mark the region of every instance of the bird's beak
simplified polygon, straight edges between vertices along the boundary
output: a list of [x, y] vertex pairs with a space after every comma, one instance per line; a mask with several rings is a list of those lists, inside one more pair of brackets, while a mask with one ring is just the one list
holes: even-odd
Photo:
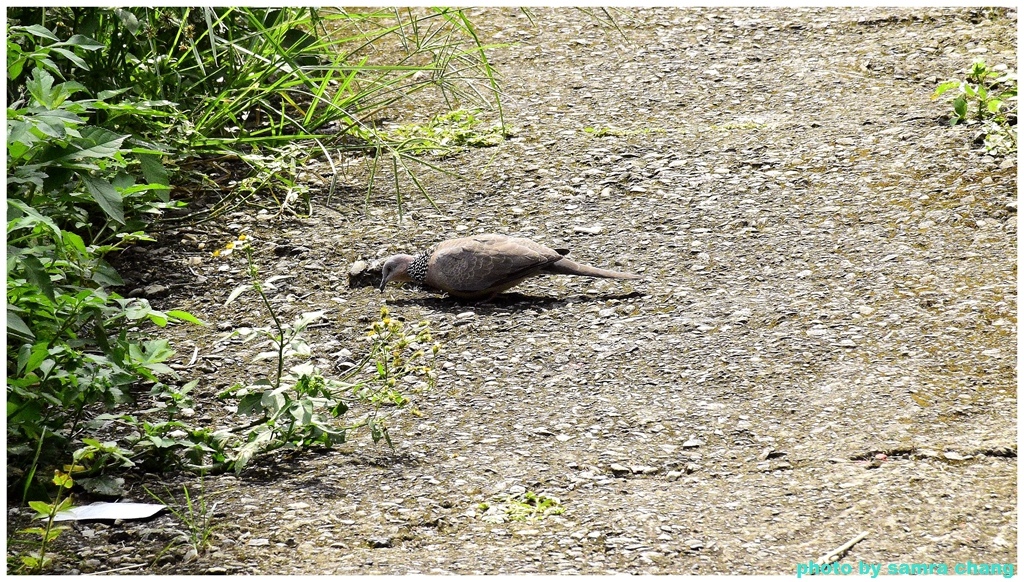
[[379, 287], [379, 292], [383, 293], [385, 289], [387, 283], [387, 279], [382, 279], [382, 281]]

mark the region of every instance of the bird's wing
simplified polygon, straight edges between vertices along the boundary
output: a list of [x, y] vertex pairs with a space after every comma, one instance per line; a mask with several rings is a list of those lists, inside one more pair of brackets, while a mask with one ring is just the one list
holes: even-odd
[[431, 259], [427, 283], [439, 288], [464, 293], [473, 293], [491, 290], [528, 277], [562, 258], [558, 252], [532, 241], [495, 235], [482, 235], [446, 241], [438, 245]]

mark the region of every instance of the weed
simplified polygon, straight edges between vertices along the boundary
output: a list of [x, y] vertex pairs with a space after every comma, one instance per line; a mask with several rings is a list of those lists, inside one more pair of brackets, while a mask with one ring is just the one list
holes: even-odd
[[69, 474], [57, 470], [52, 481], [57, 487], [57, 492], [54, 500], [51, 504], [43, 501], [30, 501], [29, 505], [36, 513], [34, 520], [45, 520], [45, 526], [20, 529], [18, 533], [38, 537], [38, 541], [24, 540], [15, 540], [21, 543], [35, 545], [37, 549], [28, 552], [20, 556], [21, 565], [18, 569], [19, 573], [39, 574], [51, 564], [53, 558], [46, 554], [51, 544], [61, 533], [69, 528], [65, 526], [54, 525], [55, 519], [59, 512], [71, 509], [73, 500], [67, 494], [74, 483]]
[[1016, 151], [1017, 76], [1015, 71], [1009, 70], [1003, 65], [990, 67], [981, 59], [974, 61], [965, 79], [961, 81], [954, 80], [942, 83], [937, 87], [932, 96], [933, 100], [953, 90], [953, 114], [950, 120], [950, 124], [977, 122], [983, 125], [985, 150], [1001, 153], [1011, 153]]
[[477, 506], [483, 513], [482, 520], [490, 522], [501, 523], [507, 521], [516, 521], [539, 520], [552, 515], [558, 515], [564, 512], [565, 508], [560, 503], [558, 499], [529, 491], [526, 491], [518, 495], [507, 495], [502, 497], [497, 504], [482, 503]]
[[596, 137], [627, 137], [639, 135], [645, 135], [666, 133], [666, 129], [651, 128], [647, 128], [635, 130], [629, 130], [620, 128], [610, 127], [585, 127], [583, 131]]
[[400, 125], [386, 132], [387, 136], [397, 142], [402, 143], [407, 150], [416, 154], [425, 153], [441, 157], [449, 156], [471, 147], [494, 147], [511, 134], [510, 129], [497, 126], [479, 129], [480, 122], [475, 115], [480, 112], [461, 109], [433, 117], [426, 125]]
[[203, 553], [212, 543], [211, 539], [214, 528], [213, 517], [218, 503], [209, 504], [205, 490], [205, 482], [201, 477], [198, 496], [194, 498], [186, 485], [182, 485], [183, 502], [175, 498], [165, 485], [165, 497], [162, 498], [144, 486], [145, 492], [156, 501], [166, 506], [171, 513], [180, 522], [184, 529], [174, 531], [177, 535], [154, 559], [155, 564], [169, 550], [178, 545], [185, 544], [188, 548], [182, 560], [188, 562], [193, 560]]
[[[255, 359], [273, 361], [272, 373], [250, 384], [237, 384], [220, 394], [221, 399], [237, 399], [237, 414], [256, 418], [246, 427], [212, 434], [204, 444], [215, 450], [213, 466], [200, 467], [203, 471], [231, 469], [240, 473], [255, 456], [283, 448], [329, 447], [346, 441], [350, 431], [366, 428], [375, 443], [383, 440], [393, 447], [386, 422], [394, 411], [409, 405], [409, 398], [398, 390], [399, 381], [409, 378], [425, 377], [427, 388], [432, 388], [437, 379], [426, 359], [427, 348], [435, 359], [440, 349], [438, 344], [426, 348], [432, 340], [426, 322], [421, 322], [409, 333], [402, 323], [389, 317], [386, 307], [381, 313], [381, 320], [373, 324], [368, 335], [371, 345], [367, 355], [338, 379], [325, 377], [308, 359], [311, 351], [303, 335], [310, 325], [323, 318], [324, 312], [304, 313], [290, 323], [282, 322], [268, 299], [254, 263], [249, 239], [243, 239], [216, 253], [221, 257], [241, 246], [247, 258], [252, 289], [256, 292], [271, 318], [271, 326], [230, 333], [244, 342], [264, 339], [272, 349], [258, 353]], [[336, 422], [356, 406], [368, 407], [367, 412], [359, 419], [345, 423]], [[233, 301], [248, 287], [240, 287], [230, 294], [228, 301]], [[297, 358], [305, 360], [286, 368], [286, 362]]]

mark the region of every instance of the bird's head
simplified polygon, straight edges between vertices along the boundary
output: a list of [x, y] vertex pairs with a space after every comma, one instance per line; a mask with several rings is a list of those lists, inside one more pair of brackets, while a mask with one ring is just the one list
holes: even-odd
[[413, 280], [408, 272], [409, 267], [414, 259], [412, 255], [398, 254], [390, 257], [386, 259], [382, 267], [382, 280], [379, 288], [379, 292], [383, 292], [388, 282], [393, 281], [400, 282]]

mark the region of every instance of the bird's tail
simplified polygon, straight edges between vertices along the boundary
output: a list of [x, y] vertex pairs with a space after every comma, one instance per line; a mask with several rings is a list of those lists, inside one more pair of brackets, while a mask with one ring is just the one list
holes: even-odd
[[621, 279], [640, 279], [641, 276], [634, 274], [603, 269], [577, 263], [567, 258], [563, 258], [546, 267], [544, 271], [550, 273], [604, 278]]

